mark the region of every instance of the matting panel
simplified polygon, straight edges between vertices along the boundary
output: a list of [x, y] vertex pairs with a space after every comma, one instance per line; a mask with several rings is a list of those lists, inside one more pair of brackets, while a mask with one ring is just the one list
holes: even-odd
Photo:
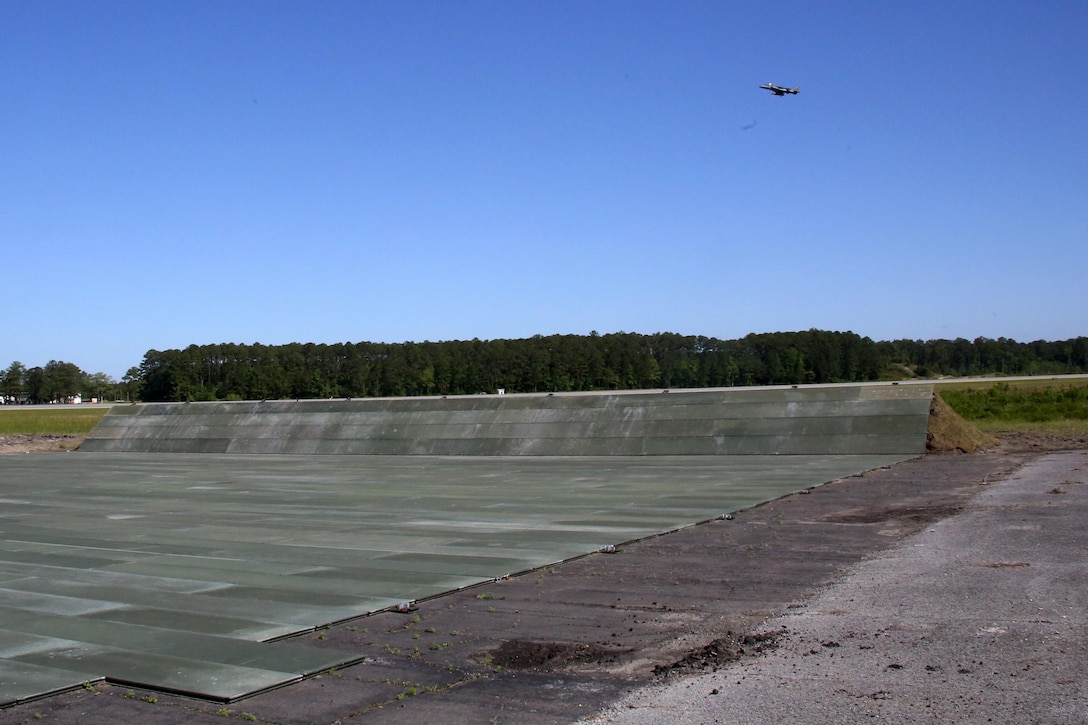
[[832, 480], [901, 460], [903, 455], [833, 456], [446, 457], [314, 456], [79, 453], [0, 457], [0, 682], [0, 706], [100, 679], [226, 701], [291, 682], [316, 671], [356, 661], [359, 653], [260, 642], [393, 607], [405, 600], [422, 599], [699, 522]]
[[645, 391], [548, 395], [502, 395], [383, 399], [276, 401], [156, 404], [113, 407], [88, 436], [81, 450], [100, 452], [344, 454], [392, 455], [543, 456], [921, 454], [924, 450], [932, 386], [888, 384], [753, 389], [738, 388], [691, 391]]

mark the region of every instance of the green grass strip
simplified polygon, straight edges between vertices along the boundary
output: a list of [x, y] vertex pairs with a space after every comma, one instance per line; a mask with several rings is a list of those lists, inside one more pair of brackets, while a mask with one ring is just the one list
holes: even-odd
[[46, 409], [40, 408], [25, 408], [18, 406], [0, 407], [0, 435], [86, 435], [108, 411], [107, 407]]
[[1009, 382], [995, 381], [991, 383], [955, 384], [937, 387], [941, 396], [959, 415], [986, 431], [1016, 430], [1068, 434], [1082, 434], [1088, 432], [1088, 380], [1057, 384], [1052, 381], [1017, 381]]

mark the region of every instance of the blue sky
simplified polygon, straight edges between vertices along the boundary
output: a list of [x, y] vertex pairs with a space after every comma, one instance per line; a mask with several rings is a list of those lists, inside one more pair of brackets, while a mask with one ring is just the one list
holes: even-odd
[[[849, 330], [878, 340], [995, 337], [1056, 340], [1088, 334], [1088, 94], [1088, 4], [1081, 2], [655, 2], [623, 1], [259, 2], [54, 2], [0, 4], [0, 241], [3, 251], [1, 367], [16, 359], [31, 367], [56, 359], [119, 378], [149, 351], [198, 344], [494, 339], [563, 333], [666, 331], [731, 339], [756, 331]], [[777, 98], [758, 87], [768, 81], [802, 88], [798, 96]]]

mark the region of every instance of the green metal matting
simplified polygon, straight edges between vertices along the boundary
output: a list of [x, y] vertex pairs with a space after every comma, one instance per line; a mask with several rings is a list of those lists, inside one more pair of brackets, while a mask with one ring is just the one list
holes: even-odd
[[931, 386], [874, 385], [557, 396], [483, 396], [365, 401], [318, 401], [125, 406], [104, 417], [78, 453], [0, 457], [0, 707], [100, 679], [228, 702], [362, 659], [358, 653], [301, 647], [283, 637], [676, 529], [924, 452]]
[[786, 387], [541, 395], [494, 395], [385, 399], [235, 402], [117, 406], [90, 433], [82, 450], [101, 452], [228, 453], [543, 456], [625, 455], [854, 454], [923, 453], [932, 385], [874, 384]]
[[603, 547], [686, 526], [815, 485], [900, 460], [903, 456], [758, 456], [522, 458], [124, 454], [55, 454], [0, 457], [0, 706], [100, 679], [227, 701], [295, 681], [308, 674], [357, 660], [358, 655], [265, 641], [596, 551]]

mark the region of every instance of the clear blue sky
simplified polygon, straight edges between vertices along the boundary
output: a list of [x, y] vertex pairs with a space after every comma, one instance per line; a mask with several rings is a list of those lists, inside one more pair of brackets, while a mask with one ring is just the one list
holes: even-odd
[[[878, 340], [994, 337], [1058, 340], [1088, 333], [1088, 2], [781, 2], [496, 1], [492, 2], [55, 1], [0, 4], [0, 242], [2, 246], [0, 367], [16, 359], [31, 367], [56, 359], [119, 378], [149, 351], [199, 344], [493, 339], [562, 333], [670, 331], [731, 339], [753, 332], [823, 329], [855, 332]], [[768, 81], [802, 88], [798, 96], [775, 97], [758, 87]]]

